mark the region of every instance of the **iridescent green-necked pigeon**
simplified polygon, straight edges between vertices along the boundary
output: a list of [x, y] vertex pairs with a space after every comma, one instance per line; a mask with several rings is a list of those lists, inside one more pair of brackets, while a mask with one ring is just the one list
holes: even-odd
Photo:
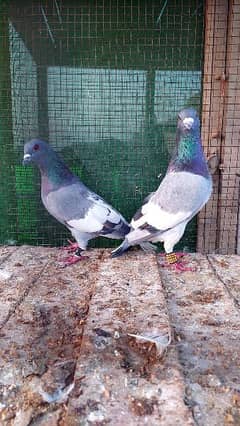
[[196, 215], [209, 199], [212, 189], [212, 181], [202, 147], [200, 135], [200, 123], [196, 110], [189, 108], [181, 111], [178, 116], [175, 151], [169, 165], [167, 172], [158, 189], [148, 197], [142, 207], [137, 212], [130, 223], [131, 231], [126, 235], [122, 244], [112, 252], [112, 257], [116, 257], [120, 255], [124, 252], [131, 246], [147, 241], [156, 242], [160, 241], [164, 243], [164, 247], [168, 264], [174, 264], [174, 267], [179, 270], [187, 270], [173, 251], [175, 244], [180, 240], [184, 233], [187, 223]]
[[74, 263], [82, 259], [81, 252], [87, 248], [88, 241], [96, 237], [101, 236], [116, 239], [123, 239], [130, 229], [128, 224], [121, 214], [100, 197], [85, 186], [77, 176], [73, 175], [58, 154], [45, 142], [39, 139], [34, 139], [25, 144], [23, 164], [34, 163], [37, 165], [41, 173], [41, 195], [42, 201], [48, 212], [69, 229], [77, 243], [70, 246], [70, 250], [75, 251], [74, 255], [67, 259], [65, 263], [66, 265]]

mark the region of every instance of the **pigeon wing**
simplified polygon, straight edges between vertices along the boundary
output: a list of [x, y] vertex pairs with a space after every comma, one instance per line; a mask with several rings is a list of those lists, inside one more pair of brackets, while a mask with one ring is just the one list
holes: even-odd
[[122, 221], [126, 223], [123, 217], [100, 197], [89, 190], [83, 185], [77, 182], [70, 185], [61, 187], [55, 191], [49, 192], [46, 196], [42, 197], [46, 208], [55, 218], [70, 228], [74, 228], [81, 232], [88, 233], [95, 233], [99, 234], [105, 231], [105, 228], [111, 229], [113, 228]]
[[132, 244], [146, 240], [150, 240], [156, 235], [174, 227], [183, 222], [188, 221], [198, 212], [207, 201], [211, 193], [211, 181], [201, 176], [186, 172], [178, 172], [176, 173], [168, 173], [161, 183], [158, 189], [150, 198], [147, 203], [142, 206], [136, 213], [131, 222], [132, 231], [128, 236], [128, 241]]
[[105, 234], [112, 233], [114, 229], [121, 221], [125, 221], [121, 215], [101, 198], [90, 193], [86, 200], [91, 202], [88, 209], [85, 213], [84, 217], [80, 217], [76, 216], [76, 218], [72, 219], [67, 222], [68, 226], [72, 227], [82, 232], [94, 233]]

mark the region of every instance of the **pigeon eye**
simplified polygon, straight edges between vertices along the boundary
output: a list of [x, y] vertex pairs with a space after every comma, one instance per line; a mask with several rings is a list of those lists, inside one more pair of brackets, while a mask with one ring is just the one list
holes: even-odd
[[37, 144], [35, 144], [33, 148], [35, 151], [39, 150], [39, 145]]

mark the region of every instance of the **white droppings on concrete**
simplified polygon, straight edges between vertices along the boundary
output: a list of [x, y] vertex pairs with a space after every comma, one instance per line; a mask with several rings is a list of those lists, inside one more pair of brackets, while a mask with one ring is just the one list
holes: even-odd
[[94, 411], [92, 412], [88, 415], [87, 420], [90, 422], [99, 422], [104, 421], [105, 417], [103, 413], [100, 411]]
[[9, 280], [12, 277], [13, 273], [9, 271], [1, 269], [0, 270], [0, 280], [5, 281]]

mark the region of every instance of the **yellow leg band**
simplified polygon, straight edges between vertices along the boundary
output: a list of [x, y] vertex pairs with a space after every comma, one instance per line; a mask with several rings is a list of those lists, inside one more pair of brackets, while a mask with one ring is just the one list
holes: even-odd
[[177, 262], [178, 260], [177, 255], [174, 252], [166, 254], [166, 259], [169, 264], [172, 264]]

